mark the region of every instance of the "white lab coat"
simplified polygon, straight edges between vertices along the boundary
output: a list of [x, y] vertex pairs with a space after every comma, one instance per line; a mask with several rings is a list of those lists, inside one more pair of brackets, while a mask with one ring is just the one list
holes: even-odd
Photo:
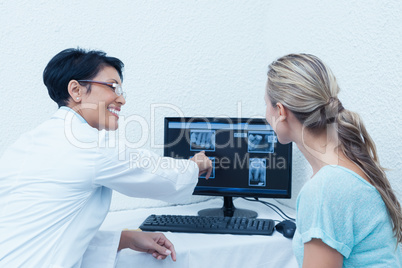
[[[91, 127], [79, 116], [70, 109], [63, 107], [54, 114], [52, 118], [19, 138], [16, 143], [7, 149], [0, 161], [0, 267], [81, 267], [81, 262], [96, 267], [113, 267], [121, 232], [97, 232], [108, 212], [113, 189], [129, 196], [152, 198], [173, 202], [188, 200], [197, 182], [198, 166], [192, 161], [160, 157], [149, 151], [129, 149], [119, 152], [117, 146], [109, 147], [105, 133]], [[84, 252], [86, 260], [82, 262]]]

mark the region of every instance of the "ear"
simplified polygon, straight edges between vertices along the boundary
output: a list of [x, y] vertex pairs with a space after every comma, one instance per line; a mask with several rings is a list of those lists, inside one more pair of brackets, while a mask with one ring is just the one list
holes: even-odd
[[278, 102], [277, 104], [276, 102], [276, 106], [278, 113], [280, 122], [281, 121], [285, 121], [288, 115], [288, 110], [287, 108], [283, 106], [284, 105]]
[[82, 87], [77, 80], [71, 80], [68, 85], [68, 90], [69, 94], [74, 102], [76, 103], [80, 103], [83, 91], [82, 93]]

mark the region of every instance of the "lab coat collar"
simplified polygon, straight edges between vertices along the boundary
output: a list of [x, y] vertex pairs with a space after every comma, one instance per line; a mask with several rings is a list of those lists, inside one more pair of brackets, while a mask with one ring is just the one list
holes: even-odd
[[84, 127], [85, 129], [89, 129], [94, 132], [99, 132], [99, 130], [89, 125], [83, 117], [70, 108], [65, 106], [61, 106], [52, 116], [51, 119], [60, 119], [64, 121], [65, 123], [65, 127], [68, 125], [74, 126], [74, 128], [77, 127]]
[[61, 106], [59, 109], [52, 117], [53, 119], [53, 117], [61, 119], [65, 119], [68, 112], [73, 113], [77, 119], [78, 119], [83, 123], [87, 123], [87, 121], [79, 114], [75, 111], [69, 107], [65, 106]]

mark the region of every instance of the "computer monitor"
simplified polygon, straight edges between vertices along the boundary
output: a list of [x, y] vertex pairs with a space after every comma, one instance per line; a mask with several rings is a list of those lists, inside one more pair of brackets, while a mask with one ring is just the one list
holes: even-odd
[[223, 196], [224, 203], [222, 208], [212, 208], [199, 211], [198, 215], [218, 216], [257, 217], [257, 212], [249, 210], [234, 208], [232, 197], [273, 198], [291, 198], [291, 189], [292, 143], [284, 145], [279, 143], [277, 137], [272, 128], [265, 119], [247, 118], [216, 118], [194, 117], [169, 117], [165, 119], [164, 144], [164, 155], [172, 158], [187, 159], [193, 157], [195, 153], [202, 151], [212, 160], [213, 168], [211, 175], [207, 181], [205, 175], [201, 175], [193, 193], [195, 195]]

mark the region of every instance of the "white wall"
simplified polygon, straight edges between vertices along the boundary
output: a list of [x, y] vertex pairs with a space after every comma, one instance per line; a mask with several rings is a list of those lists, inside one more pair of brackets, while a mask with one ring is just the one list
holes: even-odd
[[[402, 1], [353, 1], [349, 0], [331, 1], [269, 1], [265, 0], [243, 1], [224, 0], [220, 1], [181, 0], [131, 1], [32, 1], [26, 0], [0, 1], [0, 94], [0, 108], [2, 128], [0, 135], [0, 153], [22, 133], [31, 129], [48, 118], [57, 109], [57, 105], [51, 101], [42, 82], [42, 72], [49, 59], [64, 48], [79, 47], [104, 50], [110, 55], [122, 59], [126, 65], [124, 86], [128, 93], [127, 103], [122, 111], [125, 116], [141, 116], [149, 126], [142, 130], [139, 123], [129, 123], [121, 134], [133, 143], [141, 140], [142, 135], [146, 135], [146, 143], [142, 146], [162, 154], [160, 146], [162, 142], [163, 116], [189, 116], [264, 116], [264, 103], [263, 98], [267, 67], [275, 58], [291, 52], [304, 52], [317, 55], [330, 65], [337, 76], [341, 89], [340, 98], [346, 108], [359, 112], [362, 116], [377, 145], [382, 164], [390, 169], [387, 173], [394, 188], [402, 202], [401, 128], [399, 117], [402, 112], [402, 64], [402, 30]], [[305, 180], [311, 175], [311, 170], [299, 151], [295, 148], [293, 166], [294, 186], [292, 199], [283, 202], [294, 207], [296, 196]], [[111, 209], [126, 209], [141, 205], [163, 205], [162, 203], [126, 198], [116, 194]], [[155, 125], [155, 129], [151, 129], [151, 122]]]

